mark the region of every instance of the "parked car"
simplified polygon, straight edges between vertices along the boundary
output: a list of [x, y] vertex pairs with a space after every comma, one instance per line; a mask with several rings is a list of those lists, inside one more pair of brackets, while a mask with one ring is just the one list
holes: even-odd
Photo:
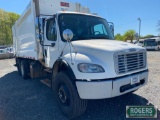
[[13, 53], [13, 47], [7, 47], [6, 49], [7, 53]]
[[5, 49], [0, 49], [0, 59], [4, 59], [13, 58], [14, 56], [13, 52], [13, 48], [3, 48]]
[[0, 54], [3, 54], [7, 53], [6, 49], [0, 49]]
[[133, 44], [136, 44], [138, 46], [143, 46], [144, 42], [144, 40], [139, 40], [138, 42], [138, 40]]

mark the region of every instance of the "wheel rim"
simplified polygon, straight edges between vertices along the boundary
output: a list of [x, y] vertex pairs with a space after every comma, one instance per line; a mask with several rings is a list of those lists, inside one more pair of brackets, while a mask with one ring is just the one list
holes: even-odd
[[67, 106], [71, 105], [70, 104], [70, 98], [68, 90], [66, 86], [67, 85], [61, 84], [58, 91], [58, 96], [62, 104], [66, 105]]

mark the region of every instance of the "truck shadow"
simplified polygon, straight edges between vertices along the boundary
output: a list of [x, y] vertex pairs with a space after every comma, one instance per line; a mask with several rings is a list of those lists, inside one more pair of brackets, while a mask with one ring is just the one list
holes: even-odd
[[[109, 99], [101, 100], [95, 100], [89, 101], [88, 108], [85, 114], [78, 119], [78, 120], [82, 120], [83, 118], [87, 118], [87, 120], [125, 120], [126, 118], [126, 106], [144, 106], [149, 105], [154, 106], [153, 104], [149, 103], [150, 102], [146, 99], [136, 94], [133, 93], [131, 94], [132, 93], [121, 96]], [[160, 118], [160, 111], [158, 111], [158, 118]], [[142, 120], [144, 120], [143, 118]]]
[[[9, 73], [4, 76], [0, 78], [0, 114], [1, 120], [27, 120], [25, 119], [34, 120], [66, 120], [64, 116], [63, 117], [57, 106], [51, 90], [51, 89], [39, 81], [43, 78], [33, 79], [23, 80], [21, 76], [19, 76], [17, 71], [16, 71]], [[110, 99], [98, 100], [89, 100], [88, 103], [88, 107], [85, 113], [76, 120], [125, 120], [126, 118], [126, 106], [133, 105], [141, 106], [142, 105], [151, 105], [148, 100], [134, 93], [132, 94], [128, 94]], [[158, 117], [160, 120], [160, 111], [158, 111]]]
[[147, 52], [160, 52], [159, 50], [147, 50]]

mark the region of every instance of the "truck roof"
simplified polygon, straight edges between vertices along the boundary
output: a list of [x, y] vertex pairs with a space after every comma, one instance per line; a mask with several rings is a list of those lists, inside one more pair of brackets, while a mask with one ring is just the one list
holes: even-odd
[[65, 14], [76, 14], [85, 15], [97, 17], [101, 18], [103, 18], [99, 16], [94, 14], [88, 13], [78, 12], [66, 11], [58, 11], [57, 14], [65, 13], [63, 14], [67, 13]]

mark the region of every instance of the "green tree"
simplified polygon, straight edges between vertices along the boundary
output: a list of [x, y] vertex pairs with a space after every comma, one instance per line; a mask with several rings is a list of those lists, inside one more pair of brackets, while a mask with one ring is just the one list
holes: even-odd
[[155, 36], [151, 34], [147, 34], [149, 35], [146, 35], [140, 38], [142, 38], [142, 39], [154, 37]]
[[19, 15], [14, 13], [3, 11], [1, 8], [0, 10], [0, 45], [9, 45], [13, 44], [12, 35], [12, 27], [15, 22], [19, 17]]
[[123, 35], [122, 35], [119, 33], [115, 35], [115, 39], [118, 40], [124, 41], [124, 39]]
[[136, 33], [136, 31], [134, 30], [129, 30], [125, 32], [123, 36], [124, 36], [124, 40], [127, 41], [127, 40], [131, 40], [131, 42], [132, 42]]

